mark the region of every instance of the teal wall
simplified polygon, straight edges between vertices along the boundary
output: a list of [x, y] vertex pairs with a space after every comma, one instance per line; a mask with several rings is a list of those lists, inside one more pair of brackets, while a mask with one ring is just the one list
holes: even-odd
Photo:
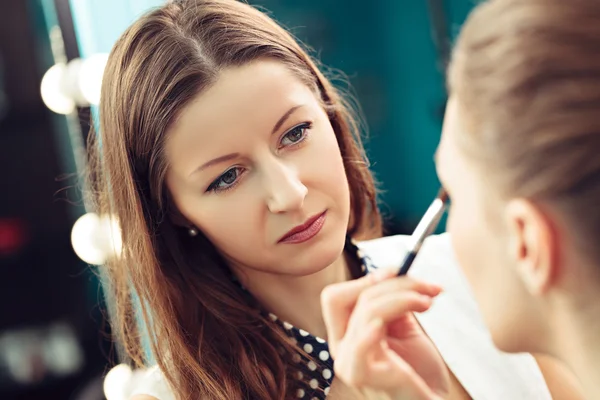
[[71, 8], [81, 56], [85, 57], [99, 52], [108, 53], [118, 38], [129, 25], [138, 17], [146, 11], [153, 7], [160, 6], [164, 2], [159, 0], [70, 0]]

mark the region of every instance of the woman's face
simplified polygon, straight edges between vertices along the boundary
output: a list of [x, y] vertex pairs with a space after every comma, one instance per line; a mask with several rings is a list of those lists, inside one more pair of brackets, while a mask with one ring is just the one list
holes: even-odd
[[[314, 93], [283, 65], [275, 61], [262, 60], [243, 66], [223, 70], [216, 83], [200, 94], [181, 114], [167, 135], [166, 154], [169, 165], [166, 183], [176, 206], [187, 222], [202, 231], [234, 267], [275, 274], [301, 276], [317, 272], [334, 262], [342, 252], [350, 214], [350, 193], [339, 147], [329, 119]], [[305, 229], [295, 235], [289, 231], [303, 225]]]
[[493, 176], [486, 175], [479, 164], [464, 154], [456, 139], [465, 134], [458, 100], [451, 96], [447, 107], [442, 136], [436, 159], [438, 176], [451, 197], [451, 206], [447, 225], [457, 259], [464, 271], [495, 343], [500, 349], [508, 351], [522, 351], [525, 340], [523, 333], [531, 328], [532, 315], [528, 306], [531, 300], [515, 270], [514, 259], [510, 253], [510, 239], [507, 232], [504, 211], [506, 203], [501, 199], [493, 182]]

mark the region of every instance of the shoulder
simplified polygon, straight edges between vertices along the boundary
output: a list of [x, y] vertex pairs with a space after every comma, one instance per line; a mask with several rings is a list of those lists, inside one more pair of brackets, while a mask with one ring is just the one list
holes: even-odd
[[[395, 235], [357, 242], [359, 249], [369, 255], [376, 264], [386, 264], [390, 262], [396, 262], [401, 260], [411, 244], [411, 236], [407, 235]], [[427, 238], [418, 256], [417, 260], [427, 257], [429, 259], [433, 256], [452, 257], [452, 251], [449, 234], [445, 233], [438, 235], [433, 235]]]
[[[468, 285], [455, 259], [450, 240], [450, 234], [431, 235], [425, 242], [421, 250], [417, 256], [411, 269], [409, 275], [419, 279], [446, 286], [459, 286], [463, 288]], [[356, 243], [363, 255], [368, 257], [375, 267], [399, 267], [411, 244], [411, 237], [407, 235], [396, 235]]]

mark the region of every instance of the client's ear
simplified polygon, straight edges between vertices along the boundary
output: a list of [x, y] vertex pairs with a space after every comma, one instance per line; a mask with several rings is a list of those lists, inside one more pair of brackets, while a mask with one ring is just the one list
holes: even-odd
[[552, 221], [539, 205], [527, 199], [512, 199], [508, 203], [505, 210], [505, 214], [508, 230], [508, 250], [510, 258], [529, 293], [536, 295], [542, 295], [551, 287], [554, 282], [558, 272], [557, 237]]

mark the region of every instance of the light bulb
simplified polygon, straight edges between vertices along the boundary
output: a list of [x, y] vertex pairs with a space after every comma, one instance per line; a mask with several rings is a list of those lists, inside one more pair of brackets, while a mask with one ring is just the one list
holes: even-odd
[[131, 368], [125, 364], [119, 364], [109, 371], [104, 379], [103, 388], [105, 396], [107, 400], [125, 400], [127, 397], [128, 388], [132, 374]]
[[95, 265], [102, 265], [111, 257], [116, 257], [120, 256], [122, 249], [122, 243], [120, 227], [117, 221], [114, 217], [108, 215], [104, 215], [100, 217], [94, 213], [87, 213], [79, 218], [75, 223], [72, 230], [71, 237], [72, 245], [75, 252], [84, 262]]
[[98, 105], [100, 101], [102, 79], [104, 71], [108, 58], [108, 54], [101, 53], [93, 55], [83, 60], [79, 73], [78, 80], [79, 90], [84, 99], [92, 105]]
[[108, 256], [120, 256], [122, 249], [122, 239], [120, 227], [117, 220], [113, 216], [105, 215], [100, 218], [100, 235], [101, 245], [106, 251]]
[[73, 248], [78, 257], [88, 264], [99, 265], [103, 264], [106, 260], [106, 255], [97, 239], [99, 229], [101, 224], [100, 219], [96, 213], [87, 213], [80, 217], [73, 226], [71, 234], [71, 240]]
[[41, 84], [41, 97], [48, 108], [53, 111], [60, 114], [69, 114], [75, 110], [75, 102], [69, 94], [65, 92], [63, 82], [67, 73], [67, 65], [60, 63], [51, 67], [43, 76]]

